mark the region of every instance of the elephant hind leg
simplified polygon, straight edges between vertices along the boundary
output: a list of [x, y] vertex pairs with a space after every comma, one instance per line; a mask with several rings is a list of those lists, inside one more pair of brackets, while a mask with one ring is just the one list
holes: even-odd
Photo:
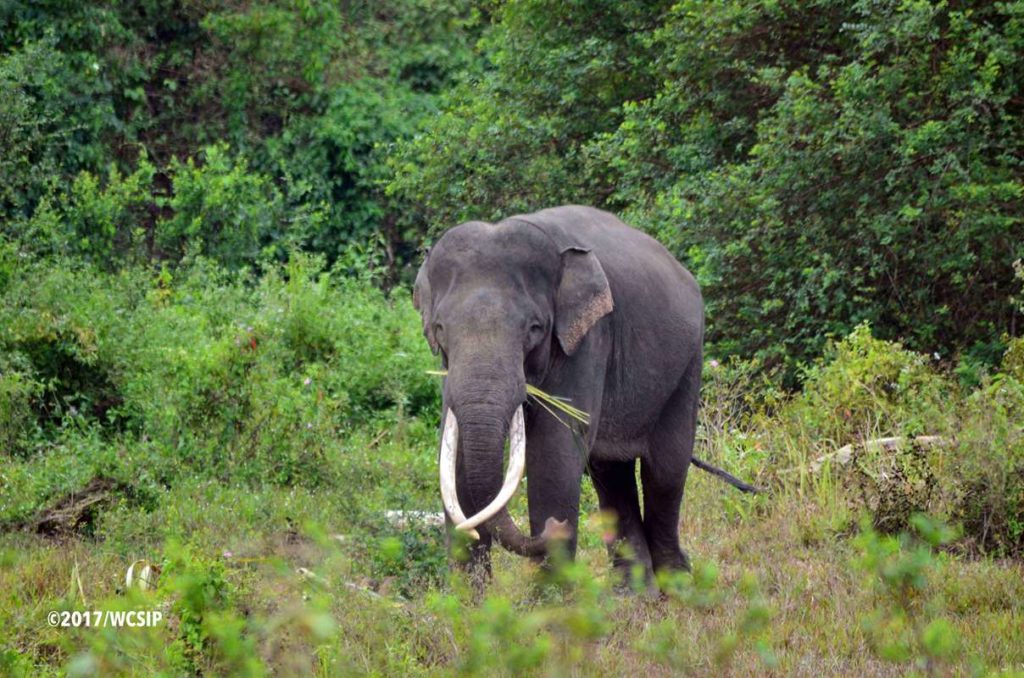
[[616, 534], [607, 542], [610, 559], [626, 582], [630, 581], [634, 565], [642, 565], [644, 579], [649, 582], [653, 571], [651, 557], [644, 532], [635, 473], [635, 460], [621, 461], [608, 461], [591, 458], [590, 473], [602, 510], [614, 513], [616, 522]]
[[650, 437], [648, 452], [641, 464], [644, 506], [644, 530], [655, 571], [664, 570], [690, 570], [689, 558], [680, 546], [679, 535], [680, 515], [685, 483], [693, 452], [699, 402], [700, 378], [702, 362], [698, 355], [692, 362], [663, 410], [659, 421]]

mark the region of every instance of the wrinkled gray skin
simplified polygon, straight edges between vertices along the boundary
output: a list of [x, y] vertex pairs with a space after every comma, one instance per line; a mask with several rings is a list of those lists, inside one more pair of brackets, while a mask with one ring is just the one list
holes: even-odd
[[[544, 522], [551, 517], [569, 522], [569, 554], [575, 554], [581, 480], [585, 471], [591, 475], [602, 508], [618, 515], [616, 543], [608, 548], [617, 567], [627, 569], [637, 561], [648, 571], [688, 569], [688, 560], [679, 543], [680, 508], [694, 444], [702, 364], [703, 302], [696, 280], [658, 242], [602, 210], [567, 205], [506, 219], [496, 224], [470, 221], [447, 230], [429, 253], [417, 276], [413, 302], [422, 314], [425, 337], [449, 370], [444, 382], [442, 421], [452, 407], [460, 428], [456, 482], [458, 498], [467, 517], [485, 507], [498, 493], [503, 479], [503, 446], [514, 410], [526, 401], [526, 383], [567, 399], [592, 417], [581, 448], [568, 428], [539, 406], [526, 404], [527, 455], [526, 464], [530, 537], [521, 534], [505, 511], [480, 527], [481, 539], [471, 547], [471, 565], [489, 574], [492, 540], [523, 556], [545, 553]], [[643, 511], [638, 498], [635, 468], [638, 458], [643, 486]], [[627, 543], [635, 561], [621, 556], [620, 542]]]

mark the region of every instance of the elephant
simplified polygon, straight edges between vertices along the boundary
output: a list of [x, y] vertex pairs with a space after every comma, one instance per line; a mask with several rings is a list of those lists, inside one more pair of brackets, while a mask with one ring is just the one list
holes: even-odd
[[[563, 541], [570, 557], [575, 556], [582, 476], [590, 475], [601, 508], [616, 515], [616, 532], [608, 547], [614, 566], [625, 573], [640, 563], [649, 582], [656, 571], [690, 569], [679, 536], [680, 512], [689, 465], [695, 463], [748, 492], [756, 489], [693, 457], [703, 361], [704, 310], [702, 296], [695, 279], [658, 241], [602, 210], [581, 206], [562, 206], [507, 218], [496, 223], [471, 221], [449, 228], [427, 252], [414, 283], [413, 302], [421, 316], [424, 336], [446, 371], [442, 389], [441, 490], [449, 536], [457, 529], [470, 535], [469, 568], [491, 575], [490, 548], [494, 541], [516, 554], [543, 559], [556, 537]], [[553, 410], [527, 402], [527, 384], [567, 400], [590, 416], [586, 430], [574, 430]], [[518, 529], [506, 506], [526, 471], [529, 536]], [[510, 438], [509, 468], [503, 479], [504, 443]], [[638, 459], [642, 484], [642, 511], [635, 472]]]

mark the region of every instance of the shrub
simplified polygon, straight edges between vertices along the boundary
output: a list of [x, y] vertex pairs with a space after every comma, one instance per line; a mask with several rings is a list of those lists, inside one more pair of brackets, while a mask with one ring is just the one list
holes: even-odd
[[253, 639], [244, 635], [245, 623], [231, 608], [233, 590], [226, 580], [223, 561], [194, 553], [188, 548], [176, 543], [168, 543], [160, 583], [160, 591], [173, 599], [170, 611], [178, 620], [178, 636], [167, 650], [177, 670], [188, 672], [228, 672], [238, 675], [257, 675], [262, 673]]
[[140, 432], [173, 446], [183, 446], [211, 462], [215, 459], [247, 477], [314, 484], [327, 476], [340, 432], [384, 409], [399, 407], [414, 413], [436, 407], [438, 385], [425, 372], [432, 360], [416, 331], [414, 312], [404, 292], [391, 299], [366, 284], [333, 277], [319, 260], [296, 255], [284, 270], [269, 270], [255, 290], [213, 269], [182, 270], [169, 295], [138, 314], [135, 343], [139, 354], [124, 376], [125, 412], [140, 419]]
[[[0, 230], [15, 233], [6, 217], [29, 218], [46, 196], [63, 196], [82, 169], [101, 176], [113, 164], [122, 177], [132, 176], [138, 148], [145, 148], [158, 170], [155, 184], [148, 187], [153, 203], [149, 221], [171, 217], [160, 243], [177, 256], [185, 240], [201, 234], [209, 253], [230, 264], [253, 263], [260, 248], [271, 244], [283, 251], [296, 242], [336, 258], [350, 239], [365, 240], [385, 225], [391, 267], [398, 267], [419, 245], [405, 241], [415, 205], [386, 197], [379, 186], [390, 146], [434, 113], [436, 93], [476, 58], [471, 48], [479, 32], [481, 12], [464, 0], [387, 0], [370, 6], [314, 0], [245, 6], [223, 1], [184, 5], [158, 0], [111, 6], [82, 3], [14, 5], [0, 16], [0, 82], [12, 101], [0, 116]], [[168, 204], [171, 174], [179, 181], [177, 203]], [[179, 220], [170, 211], [184, 210]]]
[[703, 370], [701, 392], [701, 406], [699, 412], [696, 455], [715, 464], [721, 465], [740, 477], [750, 480], [760, 477], [771, 467], [773, 452], [757, 433], [758, 424], [777, 415], [776, 409], [787, 402], [786, 393], [779, 388], [771, 370], [765, 370], [757, 360], [745, 361], [734, 356], [724, 361], [712, 359], [706, 361]]
[[392, 534], [374, 539], [364, 547], [367, 554], [368, 573], [375, 581], [382, 581], [387, 591], [406, 597], [413, 597], [422, 591], [437, 587], [443, 584], [448, 573], [448, 557], [441, 531], [437, 526], [420, 524], [414, 521]]
[[204, 148], [199, 165], [192, 159], [171, 165], [173, 192], [167, 204], [174, 211], [170, 217], [158, 223], [155, 234], [156, 244], [169, 253], [182, 256], [186, 244], [199, 245], [204, 253], [231, 267], [252, 263], [259, 257], [261, 244], [273, 234], [283, 236], [287, 228], [287, 217], [281, 194], [267, 176], [249, 172], [246, 161], [231, 156], [226, 145], [217, 145]]
[[9, 282], [0, 307], [0, 358], [16, 369], [4, 370], [0, 391], [4, 439], [28, 456], [39, 428], [48, 436], [82, 427], [151, 442], [186, 466], [213, 477], [236, 476], [243, 480], [314, 485], [328, 481], [338, 471], [337, 452], [341, 434], [391, 409], [434, 419], [439, 408], [437, 379], [425, 373], [435, 363], [419, 334], [417, 317], [404, 290], [388, 296], [368, 283], [330, 273], [321, 259], [295, 255], [283, 269], [272, 266], [254, 288], [245, 274], [228, 272], [205, 259], [193, 259], [173, 273], [168, 269], [155, 276], [143, 269], [128, 269], [116, 274], [102, 273], [66, 260], [31, 265]]
[[913, 531], [904, 531], [898, 536], [880, 536], [865, 524], [856, 540], [859, 553], [854, 564], [864, 573], [879, 606], [860, 620], [862, 629], [866, 633], [871, 649], [884, 659], [896, 662], [914, 661], [930, 673], [955, 658], [959, 651], [959, 638], [950, 621], [935, 614], [941, 603], [933, 597], [930, 584], [938, 564], [935, 550], [955, 539], [955, 533], [942, 522], [917, 513], [912, 519]]
[[[805, 472], [827, 474], [839, 481], [838, 497], [849, 513], [868, 512], [874, 528], [893, 533], [909, 528], [914, 514], [924, 512], [963, 524], [964, 547], [1003, 554], [1021, 551], [1024, 520], [1024, 433], [1018, 424], [1024, 417], [1024, 385], [1010, 373], [984, 376], [980, 385], [972, 389], [962, 386], [952, 373], [941, 371], [938, 362], [893, 343], [873, 338], [866, 324], [832, 346], [825, 357], [807, 370], [804, 391], [776, 405], [774, 412], [762, 409], [721, 443], [735, 455], [737, 450], [753, 447], [769, 450], [769, 458], [781, 466], [779, 479], [797, 471], [802, 484]], [[830, 493], [835, 489], [821, 479], [820, 489]], [[916, 436], [936, 436], [929, 441], [916, 442]], [[833, 454], [845, 445], [844, 457]]]
[[953, 502], [948, 496], [950, 492], [958, 493], [963, 491], [960, 480], [954, 477], [944, 478], [939, 475], [949, 463], [944, 463], [947, 452], [928, 445], [918, 444], [912, 438], [895, 445], [868, 444], [854, 448], [852, 458], [837, 471], [843, 487], [844, 498], [853, 515], [868, 514], [873, 528], [888, 534], [895, 534], [910, 527], [913, 516], [920, 513], [931, 512], [950, 516], [963, 498], [958, 496]]
[[[105, 164], [103, 134], [112, 128], [112, 111], [108, 102], [91, 96], [102, 86], [91, 68], [77, 68], [74, 61], [58, 50], [59, 40], [51, 31], [16, 44], [10, 44], [6, 28], [0, 40], [0, 91], [4, 91], [4, 104], [0, 114], [0, 233], [17, 234], [15, 223], [33, 213], [40, 200], [54, 192], [69, 188], [72, 178], [83, 170], [95, 170]], [[9, 11], [6, 7], [0, 22], [7, 23]]]
[[65, 193], [52, 193], [41, 200], [30, 219], [25, 220], [19, 239], [23, 246], [39, 254], [63, 256], [90, 262], [106, 270], [113, 270], [142, 260], [145, 254], [146, 230], [152, 228], [155, 206], [151, 194], [155, 169], [144, 154], [139, 157], [137, 169], [123, 177], [115, 165], [108, 166], [104, 176], [83, 172], [77, 175]]
[[10, 364], [3, 364], [4, 356], [0, 355], [0, 455], [22, 455], [29, 447], [31, 442], [38, 434], [38, 425], [33, 408], [34, 402], [42, 390], [42, 385], [33, 379], [30, 373], [13, 369]]
[[870, 326], [862, 324], [846, 337], [830, 345], [823, 359], [805, 371], [804, 388], [789, 407], [789, 415], [798, 418], [815, 439], [831, 441], [838, 445], [860, 439], [897, 435], [944, 434], [950, 429], [943, 417], [950, 399], [958, 397], [955, 386], [939, 375], [927, 356], [907, 350], [901, 344], [873, 338]]
[[332, 261], [341, 256], [347, 247], [379, 235], [386, 238], [393, 258], [396, 247], [406, 258], [415, 249], [415, 242], [405, 242], [407, 234], [398, 232], [397, 224], [408, 219], [402, 211], [417, 209], [412, 205], [400, 205], [385, 195], [380, 185], [386, 173], [384, 168], [385, 156], [395, 139], [412, 134], [412, 122], [428, 110], [425, 102], [415, 94], [382, 79], [369, 79], [332, 87], [319, 114], [292, 117], [278, 136], [266, 140], [262, 148], [253, 154], [253, 166], [273, 177], [281, 177], [286, 201], [294, 213], [286, 227], [272, 234], [271, 240], [300, 244], [308, 250], [325, 254]]
[[1000, 372], [1004, 374], [1012, 377], [1020, 381], [1024, 381], [1024, 337], [1020, 337], [1007, 342], [1007, 349], [1000, 367]]
[[605, 168], [596, 169], [592, 178], [584, 162], [589, 142], [602, 133], [612, 132], [621, 122], [624, 103], [650, 95], [658, 78], [652, 69], [657, 57], [648, 35], [670, 3], [662, 2], [623, 2], [565, 3], [516, 1], [497, 6], [493, 23], [480, 45], [490, 68], [473, 70], [444, 96], [444, 115], [427, 120], [421, 135], [401, 140], [391, 162], [388, 192], [421, 208], [420, 228], [433, 230], [469, 219], [486, 219], [570, 202], [602, 205], [615, 183]]
[[1024, 429], [1020, 426], [1024, 418], [1024, 383], [1009, 374], [997, 374], [986, 379], [967, 399], [964, 405], [956, 445], [943, 470], [947, 476], [945, 484], [952, 487], [947, 493], [955, 503], [951, 515], [963, 524], [965, 533], [977, 548], [1002, 555], [1024, 554]]
[[139, 288], [145, 286], [144, 278], [136, 274], [123, 274], [109, 277], [89, 273], [89, 269], [69, 260], [60, 260], [53, 265], [33, 264], [11, 281], [0, 305], [0, 349], [22, 364], [26, 375], [41, 385], [41, 391], [32, 403], [39, 425], [60, 426], [65, 416], [82, 417], [107, 422], [107, 416], [121, 401], [115, 381], [122, 337], [119, 319], [139, 298]]

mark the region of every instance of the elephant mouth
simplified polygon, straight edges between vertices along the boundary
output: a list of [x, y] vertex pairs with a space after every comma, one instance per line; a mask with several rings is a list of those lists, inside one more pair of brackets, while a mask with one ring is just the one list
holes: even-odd
[[479, 539], [480, 535], [476, 528], [492, 518], [504, 509], [516, 491], [524, 475], [526, 452], [526, 438], [523, 408], [521, 404], [513, 415], [509, 432], [510, 453], [508, 466], [501, 489], [492, 501], [475, 515], [467, 518], [459, 503], [456, 490], [456, 472], [458, 441], [458, 422], [453, 410], [449, 408], [446, 419], [441, 443], [440, 458], [440, 486], [443, 503], [456, 528], [474, 539]]

